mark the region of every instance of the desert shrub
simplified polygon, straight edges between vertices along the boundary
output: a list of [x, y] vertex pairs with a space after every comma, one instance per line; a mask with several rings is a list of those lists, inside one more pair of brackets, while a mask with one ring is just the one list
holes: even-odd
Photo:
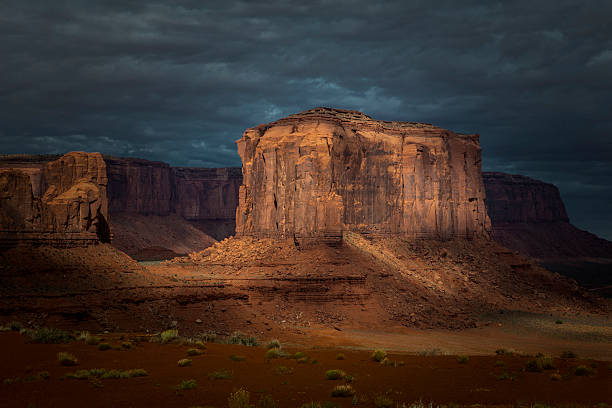
[[555, 369], [554, 364], [552, 359], [553, 358], [541, 355], [534, 359], [530, 360], [526, 363], [525, 370], [531, 372], [540, 372], [544, 370]]
[[555, 323], [561, 325], [559, 324], [563, 324], [563, 321], [559, 319], [555, 321]]
[[381, 349], [378, 349], [374, 351], [371, 356], [374, 361], [380, 362], [387, 357], [387, 352]]
[[352, 383], [354, 381], [354, 377], [350, 375], [346, 374], [343, 379], [347, 383]]
[[354, 395], [355, 395], [355, 391], [351, 385], [346, 384], [344, 385], [339, 385], [334, 387], [331, 392], [331, 396], [334, 397], [350, 397]]
[[270, 348], [265, 354], [265, 358], [266, 360], [275, 359], [280, 357], [280, 353], [278, 349], [276, 348]]
[[246, 357], [245, 356], [232, 354], [232, 355], [229, 356], [230, 360], [238, 362], [242, 361], [246, 361]]
[[334, 369], [326, 371], [325, 375], [328, 380], [338, 380], [343, 378], [347, 375], [346, 374], [343, 370], [338, 369]]
[[278, 408], [278, 402], [273, 399], [270, 395], [265, 395], [260, 398], [257, 404], [257, 408]]
[[267, 345], [267, 349], [273, 349], [271, 348], [279, 349], [281, 348], [281, 344], [279, 340], [277, 339], [272, 339]]
[[118, 379], [125, 379], [130, 378], [147, 376], [148, 372], [143, 369], [130, 369], [126, 370], [120, 369], [115, 369], [107, 370], [103, 368], [96, 368], [88, 370], [78, 370], [77, 372], [65, 374], [65, 378], [70, 379]]
[[293, 373], [294, 369], [290, 367], [282, 366], [277, 366], [275, 369], [276, 373], [280, 375], [291, 374]]
[[495, 363], [495, 366], [500, 367], [501, 367], [505, 366], [505, 362], [501, 360], [497, 360]]
[[7, 326], [10, 330], [15, 331], [19, 331], [23, 329], [23, 325], [21, 322], [15, 321], [10, 321]]
[[425, 350], [418, 352], [418, 355], [423, 356], [437, 356], [442, 354], [442, 351], [438, 348], [433, 348], [431, 349]]
[[301, 406], [301, 408], [322, 408], [321, 404], [320, 402], [316, 402], [313, 401], [306, 403]]
[[550, 375], [551, 380], [556, 381], [562, 380], [562, 376], [558, 373], [554, 373]]
[[74, 355], [67, 352], [61, 352], [57, 353], [57, 358], [60, 364], [64, 366], [72, 366], [77, 364], [78, 360]]
[[592, 367], [587, 366], [583, 365], [580, 365], [575, 368], [574, 373], [577, 376], [590, 376], [594, 375], [595, 371]]
[[203, 351], [199, 349], [195, 348], [191, 348], [187, 350], [187, 355], [190, 356], [197, 356], [203, 354]]
[[184, 358], [186, 359], [182, 359], [178, 360], [177, 365], [180, 367], [187, 367], [192, 365], [192, 360], [188, 359]]
[[128, 350], [132, 348], [133, 346], [131, 342], [122, 342], [121, 345], [122, 348]]
[[468, 362], [469, 358], [467, 355], [461, 355], [457, 356], [457, 362], [461, 364], [464, 364]]
[[498, 355], [506, 355], [510, 356], [514, 355], [514, 352], [515, 351], [506, 349], [500, 348], [495, 351], [495, 353]]
[[222, 370], [220, 371], [214, 371], [212, 372], [207, 375], [209, 379], [219, 380], [224, 379], [231, 379], [233, 376], [233, 372], [226, 370]]
[[380, 364], [384, 366], [397, 366], [397, 364], [393, 361], [386, 357], [384, 359], [380, 361]]
[[510, 380], [510, 381], [514, 380], [514, 377], [510, 374], [508, 372], [504, 371], [499, 377], [498, 375], [498, 380]]
[[378, 395], [374, 400], [374, 406], [377, 408], [392, 408], [393, 406], [393, 400], [387, 396], [385, 395]]
[[577, 358], [578, 356], [575, 352], [571, 351], [563, 351], [560, 356], [561, 358], [572, 359]]
[[290, 357], [297, 360], [298, 359], [302, 358], [306, 356], [306, 354], [300, 351], [299, 351], [295, 353]]
[[201, 338], [204, 342], [211, 343], [215, 343], [217, 339], [217, 337], [216, 333], [208, 332], [207, 333], [203, 333], [201, 336]]
[[88, 345], [92, 345], [96, 346], [99, 345], [102, 340], [100, 337], [94, 336], [89, 334], [89, 332], [85, 332], [85, 334], [80, 334], [82, 335], [81, 339]]
[[76, 336], [76, 340], [79, 341], [84, 341], [91, 336], [90, 332], [88, 331], [80, 331]]
[[249, 408], [250, 400], [250, 393], [242, 388], [230, 394], [228, 398], [228, 408]]
[[42, 380], [46, 380], [50, 378], [50, 376], [49, 372], [45, 371], [44, 371], [37, 373], [38, 378]]
[[197, 381], [194, 379], [190, 379], [188, 380], [182, 380], [176, 387], [177, 390], [186, 390], [195, 389], [197, 386]]
[[160, 333], [160, 337], [161, 343], [168, 343], [174, 341], [179, 338], [179, 334], [177, 329], [170, 329]]
[[103, 351], [110, 350], [112, 348], [110, 344], [108, 343], [100, 343], [98, 346], [98, 350]]
[[305, 357], [301, 357], [296, 360], [298, 364], [305, 364], [309, 362], [310, 358], [307, 356], [303, 356]]
[[67, 343], [74, 339], [72, 335], [62, 330], [54, 328], [45, 328], [47, 327], [34, 330], [26, 330], [26, 334], [32, 342], [37, 343], [54, 344]]
[[343, 360], [345, 359], [345, 355], [342, 353], [338, 353], [336, 356], [336, 360]]
[[241, 345], [254, 347], [258, 345], [258, 342], [255, 336], [248, 336], [238, 331], [232, 334], [229, 339], [229, 343], [232, 344], [237, 344]]
[[200, 340], [198, 340], [193, 343], [193, 345], [197, 348], [202, 350], [206, 349], [206, 346], [204, 342]]

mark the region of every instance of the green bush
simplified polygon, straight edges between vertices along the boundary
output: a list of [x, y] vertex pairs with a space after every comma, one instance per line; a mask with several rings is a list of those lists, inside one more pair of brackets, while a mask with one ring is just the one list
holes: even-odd
[[245, 361], [246, 361], [246, 357], [245, 356], [232, 354], [232, 355], [229, 356], [230, 360], [238, 362]]
[[336, 356], [336, 360], [343, 360], [345, 359], [345, 355], [342, 353], [338, 353]]
[[377, 408], [392, 408], [393, 406], [393, 400], [387, 396], [385, 395], [378, 395], [374, 400], [374, 406]]
[[108, 343], [100, 343], [98, 346], [98, 350], [103, 351], [110, 350], [112, 348], [110, 344]]
[[270, 348], [265, 354], [265, 358], [266, 360], [275, 359], [280, 357], [280, 353], [278, 349], [276, 348]]
[[228, 398], [228, 408], [249, 408], [250, 402], [250, 393], [242, 388], [230, 394]]
[[334, 369], [326, 371], [325, 375], [328, 380], [336, 380], [343, 379], [346, 375], [346, 374], [343, 370], [337, 369]]
[[559, 319], [555, 321], [555, 323], [561, 325], [559, 324], [563, 324], [563, 321]]
[[469, 358], [467, 355], [461, 355], [457, 356], [457, 362], [461, 364], [464, 364], [468, 362]]
[[15, 331], [21, 331], [23, 328], [23, 324], [17, 321], [11, 321], [7, 326], [10, 330]]
[[510, 380], [510, 381], [514, 380], [514, 377], [510, 374], [508, 372], [504, 371], [498, 378], [498, 380]]
[[267, 344], [267, 348], [269, 349], [276, 348], [274, 349], [279, 349], [281, 348], [281, 344], [279, 340], [277, 339], [273, 339]]
[[176, 329], [169, 329], [171, 330], [162, 331], [164, 332], [160, 333], [160, 337], [161, 343], [168, 343], [174, 341], [179, 338], [178, 330]]
[[131, 342], [122, 342], [121, 345], [122, 348], [126, 350], [128, 350], [132, 348], [133, 346]]
[[187, 355], [190, 356], [197, 356], [203, 354], [203, 351], [199, 349], [195, 348], [192, 348], [187, 350]]
[[590, 376], [594, 375], [595, 371], [592, 367], [587, 366], [583, 365], [580, 365], [575, 368], [574, 373], [577, 376]]
[[333, 388], [331, 392], [331, 396], [334, 397], [350, 397], [354, 395], [355, 395], [355, 391], [351, 385], [346, 384], [344, 385], [339, 385]]
[[60, 364], [64, 366], [73, 366], [77, 364], [78, 363], [78, 359], [73, 355], [67, 352], [60, 352], [58, 353], [57, 354], [57, 358]]
[[66, 374], [65, 378], [70, 379], [118, 379], [126, 379], [130, 378], [147, 376], [148, 372], [143, 369], [130, 369], [126, 370], [120, 369], [115, 369], [107, 370], [103, 368], [96, 368], [88, 370], [80, 370], [76, 372]]
[[372, 359], [378, 362], [380, 362], [386, 358], [387, 356], [387, 352], [381, 349], [376, 349], [372, 354]]
[[194, 389], [197, 387], [197, 383], [195, 379], [190, 379], [188, 380], [182, 380], [176, 387], [177, 390], [187, 390]]
[[180, 367], [187, 367], [192, 365], [192, 360], [188, 359], [184, 358], [186, 359], [182, 359], [178, 360], [177, 365]]
[[45, 328], [47, 327], [34, 330], [28, 330], [27, 328], [25, 332], [32, 342], [37, 343], [54, 344], [67, 343], [74, 339], [72, 335], [67, 332], [54, 328]]
[[232, 344], [237, 344], [241, 345], [254, 347], [258, 345], [258, 343], [257, 339], [253, 336], [248, 336], [242, 333], [237, 331], [232, 334], [229, 339], [229, 343]]
[[301, 358], [306, 357], [306, 354], [302, 352], [299, 351], [295, 353], [292, 357], [292, 358], [297, 360]]
[[233, 372], [226, 370], [222, 370], [220, 371], [215, 371], [208, 374], [208, 378], [211, 379], [218, 380], [227, 379], [231, 379], [233, 376]]

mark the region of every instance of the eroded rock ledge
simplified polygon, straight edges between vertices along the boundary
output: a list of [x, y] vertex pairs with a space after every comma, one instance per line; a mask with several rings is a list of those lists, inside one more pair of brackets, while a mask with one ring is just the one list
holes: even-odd
[[340, 241], [343, 231], [348, 230], [370, 235], [393, 235], [411, 238], [428, 238], [439, 239], [487, 237], [490, 224], [484, 204], [485, 195], [481, 172], [481, 150], [477, 135], [458, 134], [432, 125], [408, 122], [388, 122], [375, 120], [360, 112], [327, 108], [316, 108], [271, 123], [246, 130], [241, 139], [236, 142], [243, 165], [243, 184], [240, 189], [236, 231], [241, 236], [293, 238], [300, 242]]

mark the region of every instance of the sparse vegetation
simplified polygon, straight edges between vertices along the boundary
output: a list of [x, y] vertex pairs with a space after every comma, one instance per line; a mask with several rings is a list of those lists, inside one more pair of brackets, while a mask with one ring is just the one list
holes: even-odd
[[578, 356], [575, 352], [571, 351], [565, 351], [561, 353], [560, 357], [566, 359], [573, 359], [578, 358]]
[[498, 375], [498, 380], [508, 380], [512, 381], [514, 380], [514, 376], [505, 371], [499, 376]]
[[595, 370], [592, 367], [584, 365], [578, 365], [574, 370], [574, 374], [577, 376], [591, 376], [595, 374]]
[[160, 339], [161, 343], [169, 343], [178, 339], [179, 338], [179, 334], [177, 329], [171, 329], [161, 332], [160, 334]]
[[393, 406], [393, 400], [386, 395], [378, 395], [374, 400], [374, 406], [377, 408], [392, 408]]
[[197, 381], [194, 379], [190, 379], [188, 380], [182, 380], [175, 388], [178, 390], [186, 390], [195, 389], [197, 386]]
[[229, 343], [232, 344], [239, 344], [241, 345], [254, 347], [258, 345], [258, 343], [257, 339], [253, 336], [248, 336], [242, 333], [237, 331], [232, 334], [229, 339]]
[[242, 388], [230, 394], [228, 398], [228, 408], [249, 408], [250, 404], [250, 393]]
[[240, 355], [233, 354], [229, 356], [230, 360], [238, 362], [246, 361], [246, 357], [241, 355]]
[[277, 366], [275, 369], [276, 373], [280, 375], [291, 374], [294, 372], [293, 368], [284, 366]]
[[279, 349], [281, 348], [281, 344], [279, 340], [277, 339], [272, 339], [267, 345], [267, 349]]
[[350, 397], [354, 395], [355, 395], [355, 391], [351, 385], [346, 384], [344, 385], [339, 385], [333, 388], [331, 392], [331, 396], [334, 397]]
[[495, 362], [495, 366], [500, 367], [504, 367], [506, 365], [504, 361], [500, 360], [498, 360]]
[[549, 370], [555, 368], [552, 358], [550, 357], [540, 355], [534, 359], [530, 360], [526, 363], [525, 370], [531, 372], [540, 372], [544, 370]]
[[203, 351], [199, 349], [195, 348], [192, 348], [187, 350], [187, 355], [190, 356], [197, 356], [203, 354]]
[[458, 355], [457, 358], [457, 362], [461, 364], [464, 364], [468, 362], [469, 360], [469, 356], [465, 355]]
[[387, 352], [381, 349], [376, 349], [372, 354], [372, 359], [378, 362], [380, 362], [386, 358], [387, 356]]
[[211, 379], [218, 380], [227, 379], [231, 379], [233, 376], [233, 372], [226, 370], [222, 370], [220, 371], [214, 371], [208, 374], [208, 378]]
[[78, 364], [78, 360], [74, 355], [67, 352], [60, 352], [58, 353], [57, 354], [57, 358], [60, 364], [64, 366], [73, 366], [77, 364]]
[[306, 403], [301, 406], [301, 408], [322, 408], [321, 404], [320, 402], [316, 402], [313, 401]]
[[192, 360], [190, 359], [184, 358], [186, 359], [179, 359], [177, 363], [179, 367], [187, 367], [192, 365]]
[[266, 395], [261, 397], [257, 404], [257, 408], [278, 408], [278, 402], [275, 400], [269, 395]]
[[56, 344], [67, 343], [74, 339], [72, 335], [62, 330], [54, 328], [47, 328], [46, 327], [33, 330], [27, 329], [23, 329], [22, 332], [29, 337], [30, 341], [35, 343]]
[[345, 359], [345, 355], [342, 353], [338, 353], [336, 356], [336, 360], [343, 360]]
[[558, 372], [550, 375], [551, 380], [555, 381], [559, 381], [562, 380], [563, 377]]
[[98, 344], [98, 350], [103, 351], [104, 351], [112, 349], [111, 345], [108, 343], [102, 343]]
[[559, 319], [558, 318], [555, 322], [555, 324], [561, 325], [562, 323], [563, 325], [563, 321]]
[[442, 351], [438, 348], [431, 348], [433, 349], [424, 350], [419, 352], [418, 355], [423, 356], [435, 356], [442, 355]]
[[514, 351], [513, 350], [503, 349], [505, 348], [500, 348], [495, 351], [496, 355], [505, 355], [510, 356], [514, 355]]
[[265, 354], [265, 358], [266, 360], [275, 359], [280, 357], [280, 353], [278, 349], [276, 348], [270, 348]]
[[69, 373], [65, 375], [65, 379], [81, 379], [79, 380], [88, 379], [125, 379], [137, 377], [143, 377], [148, 375], [147, 371], [143, 369], [127, 369], [129, 370], [115, 369], [107, 370], [103, 368], [93, 368], [95, 369], [83, 370], [79, 370], [73, 373]]
[[128, 350], [132, 348], [133, 346], [131, 342], [122, 342], [121, 345], [122, 348], [126, 350]]
[[328, 380], [336, 380], [343, 379], [346, 375], [346, 374], [343, 370], [337, 369], [334, 369], [326, 371], [325, 375]]

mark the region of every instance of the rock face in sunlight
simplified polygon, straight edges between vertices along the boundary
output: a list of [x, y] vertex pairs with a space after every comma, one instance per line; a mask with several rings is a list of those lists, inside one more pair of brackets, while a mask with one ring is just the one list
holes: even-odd
[[543, 259], [580, 258], [592, 257], [612, 259], [612, 243], [586, 231], [581, 230], [570, 224], [566, 210], [558, 189], [555, 185], [519, 175], [492, 172], [483, 174], [487, 197], [486, 202], [487, 208], [492, 224], [492, 238], [501, 244], [528, 256]]
[[[55, 160], [44, 163], [25, 171], [18, 167], [0, 169], [0, 219], [3, 245], [12, 245], [18, 243], [28, 243], [61, 245], [69, 247], [87, 245], [99, 242], [110, 242], [111, 235], [108, 223], [108, 212], [106, 167], [101, 155], [97, 153], [71, 152]], [[44, 191], [41, 196], [38, 190]]]
[[371, 235], [397, 235], [412, 238], [431, 238], [438, 239], [488, 237], [489, 222], [484, 203], [485, 195], [481, 174], [481, 151], [477, 135], [458, 134], [432, 125], [406, 122], [386, 122], [373, 119], [359, 112], [324, 108], [316, 108], [264, 125], [248, 129], [236, 143], [243, 163], [243, 177], [237, 214], [237, 234], [244, 236], [294, 238], [300, 241], [339, 240], [343, 231], [349, 230]]

